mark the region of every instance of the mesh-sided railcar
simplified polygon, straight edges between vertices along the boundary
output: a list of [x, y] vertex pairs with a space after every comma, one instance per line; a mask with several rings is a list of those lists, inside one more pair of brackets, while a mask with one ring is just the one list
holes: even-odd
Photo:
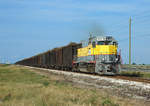
[[48, 51], [41, 54], [36, 55], [32, 57], [22, 60], [23, 61], [16, 62], [16, 64], [26, 65], [30, 66], [41, 67], [55, 69], [69, 70], [72, 69], [72, 63], [75, 55], [77, 55], [77, 48], [81, 47], [81, 44], [72, 43], [68, 45], [63, 47], [53, 49]]

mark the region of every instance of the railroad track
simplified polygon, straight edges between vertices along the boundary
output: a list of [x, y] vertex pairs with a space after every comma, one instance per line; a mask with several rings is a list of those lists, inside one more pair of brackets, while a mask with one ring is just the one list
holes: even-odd
[[[131, 81], [140, 82], [146, 83], [150, 83], [150, 79], [149, 79], [138, 77], [127, 76], [119, 75], [112, 76], [110, 75], [111, 76], [107, 75], [103, 75], [93, 74], [86, 72], [79, 72], [77, 73], [87, 74], [95, 76], [106, 77], [110, 78], [119, 79]], [[61, 71], [63, 71], [62, 69]], [[71, 72], [72, 72], [72, 71], [71, 70]]]
[[149, 83], [150, 83], [150, 79], [148, 79], [137, 77], [133, 77], [129, 76], [131, 77], [119, 75], [117, 76], [108, 76], [106, 77], [112, 78], [126, 80], [138, 82]]
[[[67, 72], [71, 72], [76, 73], [85, 74], [93, 76], [96, 76], [109, 78], [118, 79], [132, 81], [146, 83], [150, 83], [150, 79], [147, 79], [139, 77], [126, 76], [120, 75], [111, 76], [107, 75], [108, 76], [104, 75], [100, 75], [87, 72], [78, 72], [68, 71], [64, 71]], [[32, 67], [34, 68], [43, 69], [48, 69], [46, 68]], [[62, 72], [65, 70], [55, 70], [58, 71], [62, 71]], [[52, 70], [54, 70], [53, 68]], [[50, 70], [51, 70], [51, 69], [50, 68]]]
[[[125, 76], [121, 75], [110, 76], [106, 75], [108, 76], [100, 75], [95, 74], [97, 75], [93, 74], [91, 75], [98, 76], [102, 77], [100, 76], [104, 77], [118, 79], [125, 80], [139, 82], [146, 83], [150, 83], [150, 79], [149, 79], [138, 77]], [[83, 73], [85, 74], [89, 74], [91, 73]]]
[[[150, 79], [147, 79], [139, 77], [134, 77], [128, 76], [118, 75], [112, 76], [106, 75], [108, 76], [102, 75], [100, 75], [86, 72], [74, 72], [75, 73], [86, 74], [94, 76], [105, 77], [110, 78], [119, 79], [131, 81], [140, 82], [146, 83], [150, 83]], [[64, 71], [67, 72], [72, 72], [74, 71]], [[62, 71], [64, 70], [60, 70], [58, 71]]]

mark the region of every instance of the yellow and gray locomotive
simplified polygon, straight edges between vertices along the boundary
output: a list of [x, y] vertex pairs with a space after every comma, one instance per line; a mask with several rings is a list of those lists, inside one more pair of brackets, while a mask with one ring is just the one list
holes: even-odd
[[77, 49], [77, 54], [76, 58], [74, 58], [73, 66], [73, 70], [83, 71], [87, 72], [87, 71], [92, 73], [103, 74], [111, 75], [118, 74], [120, 70], [120, 56], [117, 52], [118, 44], [116, 40], [111, 36], [96, 36], [94, 37], [90, 36], [88, 40], [88, 41], [81, 41], [82, 47]]

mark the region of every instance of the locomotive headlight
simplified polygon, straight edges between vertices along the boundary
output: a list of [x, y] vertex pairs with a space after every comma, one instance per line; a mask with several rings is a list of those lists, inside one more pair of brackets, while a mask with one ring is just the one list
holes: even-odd
[[103, 56], [102, 60], [104, 61], [105, 59]]
[[118, 58], [116, 58], [116, 61], [118, 61]]

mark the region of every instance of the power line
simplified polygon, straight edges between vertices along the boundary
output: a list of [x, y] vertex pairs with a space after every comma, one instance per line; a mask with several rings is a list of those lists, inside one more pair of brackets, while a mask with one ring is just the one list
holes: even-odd
[[[145, 12], [141, 12], [137, 14], [131, 16], [135, 19], [131, 21], [136, 22], [136, 21], [140, 22], [137, 20], [141, 20], [143, 24], [143, 21], [144, 21], [147, 23], [145, 24], [149, 24], [147, 22], [145, 19], [144, 20], [142, 19], [145, 18], [147, 19], [149, 15], [150, 17], [149, 11], [143, 11]], [[122, 28], [123, 27], [124, 27], [128, 26], [127, 21], [124, 21], [124, 19], [117, 22], [120, 24], [115, 24], [111, 25], [111, 27], [115, 27], [113, 26], [117, 27], [117, 29], [115, 28], [115, 30], [109, 31], [113, 33], [114, 32], [118, 32], [119, 30], [119, 32], [123, 30]], [[118, 27], [121, 26], [122, 26], [122, 27]], [[147, 15], [147, 13], [148, 13], [148, 14]], [[144, 15], [143, 16], [143, 14], [144, 14]], [[145, 14], [146, 14], [146, 15], [145, 16]], [[141, 17], [141, 18], [140, 19], [140, 17]], [[120, 31], [120, 29], [121, 29], [121, 30]]]
[[[150, 34], [141, 34], [143, 35], [138, 35], [133, 37], [132, 35], [131, 39], [135, 39], [134, 40], [138, 38], [142, 38], [141, 37], [143, 38], [150, 37]], [[129, 39], [129, 37], [127, 37], [123, 39], [119, 39], [117, 40], [121, 43], [125, 41], [128, 41]]]

